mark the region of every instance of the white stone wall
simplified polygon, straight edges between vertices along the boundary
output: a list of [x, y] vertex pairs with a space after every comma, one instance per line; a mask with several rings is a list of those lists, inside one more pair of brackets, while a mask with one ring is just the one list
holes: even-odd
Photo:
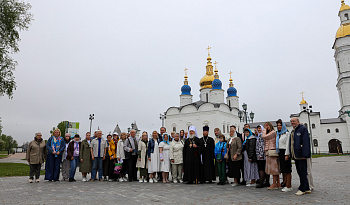
[[194, 96], [190, 95], [180, 95], [180, 106], [185, 106], [183, 105], [191, 104], [192, 102], [192, 97]]
[[210, 93], [209, 102], [216, 103], [225, 103], [224, 100], [224, 90], [220, 89], [213, 89], [215, 90], [211, 90]]

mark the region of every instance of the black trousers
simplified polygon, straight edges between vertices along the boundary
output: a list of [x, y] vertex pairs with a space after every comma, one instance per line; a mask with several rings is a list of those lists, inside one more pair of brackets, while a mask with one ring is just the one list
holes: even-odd
[[308, 181], [307, 176], [307, 163], [306, 159], [302, 159], [298, 160], [295, 160], [296, 169], [300, 179], [300, 183], [299, 190], [303, 192], [310, 190]]
[[33, 178], [35, 174], [35, 178], [38, 179], [39, 179], [40, 176], [41, 164], [30, 164], [30, 169], [29, 178], [31, 179], [35, 179]]
[[131, 155], [131, 156], [128, 160], [128, 177], [129, 181], [133, 181], [131, 180], [137, 181], [137, 170], [136, 166], [137, 160], [137, 155]]

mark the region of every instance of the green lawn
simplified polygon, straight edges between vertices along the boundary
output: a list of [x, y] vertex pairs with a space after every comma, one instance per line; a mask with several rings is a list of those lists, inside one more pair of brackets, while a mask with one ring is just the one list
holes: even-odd
[[[29, 165], [18, 163], [0, 163], [0, 177], [13, 176], [29, 176]], [[45, 174], [45, 171], [42, 170], [41, 173], [41, 175]]]
[[315, 154], [311, 156], [313, 157], [312, 158], [326, 157], [339, 156], [346, 156], [348, 155], [340, 154]]
[[0, 154], [0, 159], [3, 158], [7, 157], [9, 155], [5, 154]]
[[8, 151], [0, 151], [0, 155], [5, 154], [7, 155], [8, 153]]

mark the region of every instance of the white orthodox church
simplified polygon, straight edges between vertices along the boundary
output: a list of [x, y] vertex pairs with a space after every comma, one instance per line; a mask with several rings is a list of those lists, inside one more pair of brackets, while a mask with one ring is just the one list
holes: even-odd
[[[310, 137], [313, 153], [346, 153], [350, 151], [350, 7], [341, 0], [341, 7], [338, 15], [340, 18], [340, 26], [337, 32], [333, 48], [335, 52], [334, 55], [338, 76], [336, 85], [339, 95], [341, 107], [337, 118], [321, 119], [320, 112], [314, 112], [304, 99], [300, 102], [300, 112], [290, 115], [290, 117], [298, 117], [301, 123], [307, 127], [310, 133]], [[180, 107], [170, 107], [165, 113], [165, 126], [168, 131], [174, 131], [178, 132], [182, 129], [187, 130], [188, 127], [192, 125], [196, 126], [200, 137], [202, 134], [202, 126], [207, 125], [211, 127], [209, 135], [214, 136], [214, 128], [219, 127], [223, 134], [228, 136], [229, 132], [229, 126], [234, 125], [241, 131], [243, 126], [238, 115], [239, 110], [239, 99], [236, 88], [233, 85], [231, 75], [226, 100], [225, 102], [225, 92], [222, 88], [222, 83], [219, 78], [218, 71], [215, 65], [215, 70], [213, 73], [213, 66], [211, 60], [210, 54], [208, 54], [206, 70], [206, 74], [200, 81], [200, 100], [193, 102], [193, 97], [191, 94], [191, 88], [188, 84], [188, 78], [186, 73], [184, 83], [181, 89], [180, 102]], [[265, 122], [250, 123], [252, 129]], [[288, 129], [292, 130], [290, 123], [286, 122]]]

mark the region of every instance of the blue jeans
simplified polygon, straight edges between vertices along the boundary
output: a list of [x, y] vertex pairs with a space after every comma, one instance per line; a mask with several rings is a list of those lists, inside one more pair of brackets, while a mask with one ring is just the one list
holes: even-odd
[[76, 172], [76, 169], [79, 165], [79, 156], [75, 156], [73, 160], [70, 161], [71, 169], [70, 167], [69, 178], [75, 179], [74, 178]]
[[60, 168], [60, 164], [62, 160], [62, 155], [60, 155], [57, 157], [55, 157], [55, 155], [49, 153], [47, 156], [45, 168], [45, 176], [44, 180], [48, 180], [53, 181], [51, 180], [57, 181], [59, 180]]
[[92, 159], [93, 166], [92, 164], [92, 171], [91, 175], [93, 180], [96, 178], [97, 170], [98, 167], [99, 179], [102, 179], [103, 173], [102, 163], [103, 161], [103, 157], [95, 157], [93, 161]]

